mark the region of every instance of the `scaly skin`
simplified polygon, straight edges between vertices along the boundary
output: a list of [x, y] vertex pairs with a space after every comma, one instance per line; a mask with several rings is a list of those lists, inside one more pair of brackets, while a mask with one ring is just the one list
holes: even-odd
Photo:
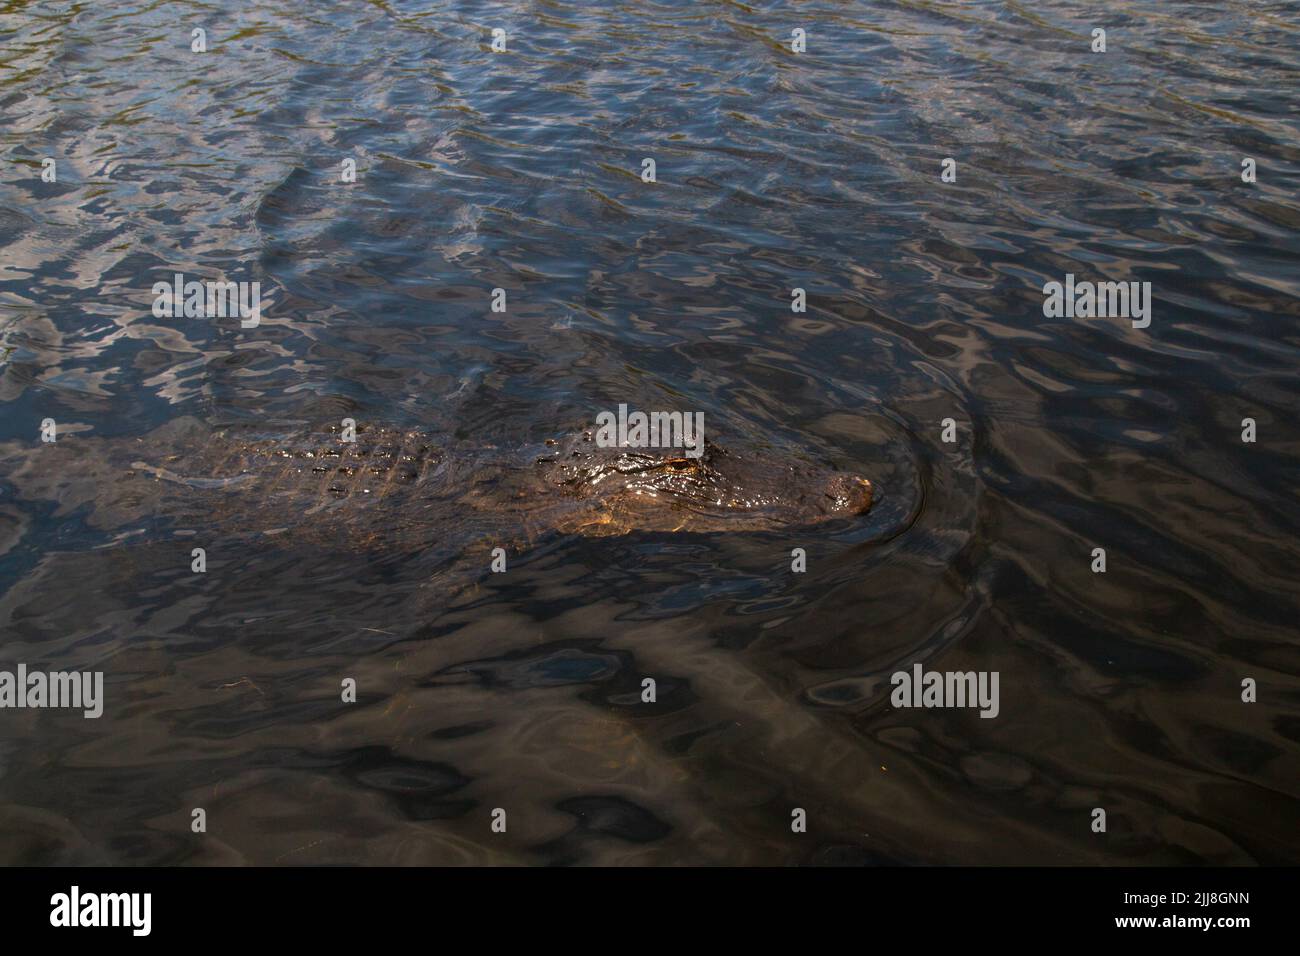
[[547, 532], [606, 535], [638, 531], [756, 531], [809, 526], [866, 513], [873, 493], [868, 481], [773, 451], [726, 451], [710, 442], [697, 459], [673, 450], [599, 448], [588, 432], [520, 450], [447, 446], [426, 432], [360, 425], [354, 442], [342, 442], [338, 427], [268, 439], [239, 428], [213, 431], [192, 419], [179, 419], [140, 439], [103, 439], [66, 435], [53, 444], [9, 445], [0, 448], [0, 474], [23, 499], [58, 502], [58, 516], [84, 508], [87, 524], [109, 532], [167, 524], [176, 529], [213, 529], [228, 533], [283, 534], [311, 544], [359, 548], [411, 548], [446, 536], [535, 540]]

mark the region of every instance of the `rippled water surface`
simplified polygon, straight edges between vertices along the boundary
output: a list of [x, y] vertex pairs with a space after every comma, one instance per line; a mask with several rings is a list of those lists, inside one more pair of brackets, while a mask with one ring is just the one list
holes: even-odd
[[[1272, 863], [1300, 861], [1300, 657], [1296, 650], [1300, 461], [1300, 201], [1300, 13], [1288, 2], [938, 2], [681, 3], [114, 2], [0, 5], [0, 665], [104, 671], [107, 703], [99, 721], [64, 711], [0, 710], [0, 859], [12, 863]], [[525, 448], [619, 405], [701, 411], [714, 434], [742, 435], [759, 456], [791, 456], [869, 475], [879, 496], [867, 518], [796, 531], [586, 535], [529, 527], [502, 574], [488, 573], [485, 536], [452, 513], [413, 511], [366, 540], [320, 540], [212, 513], [178, 515], [144, 497], [130, 517], [93, 509], [105, 475], [47, 474], [39, 423], [55, 419], [61, 449], [117, 442], [186, 475], [186, 453], [164, 447], [177, 422], [284, 429], [354, 419], [431, 432], [472, 485], [483, 452]], [[1000, 714], [892, 708], [889, 675], [918, 661], [930, 670], [999, 672]], [[174, 275], [262, 282], [262, 320], [155, 318], [151, 286]], [[1042, 286], [1066, 276], [1152, 283], [1152, 320], [1044, 317]], [[42, 460], [52, 492], [43, 498], [19, 475]], [[208, 550], [206, 574], [189, 569], [196, 541]], [[358, 681], [357, 703], [340, 703], [342, 678]], [[808, 833], [791, 833], [791, 809], [807, 810]], [[508, 811], [507, 833], [489, 832], [492, 809]], [[939, 181], [943, 158], [957, 159], [957, 183]], [[207, 834], [190, 832], [194, 807], [207, 811]], [[208, 52], [191, 52], [192, 28], [206, 29]], [[1093, 807], [1109, 814], [1104, 836], [1090, 829]], [[790, 51], [794, 27], [807, 30], [807, 53]], [[807, 573], [790, 572], [794, 547], [807, 551]], [[507, 52], [491, 52], [492, 28], [507, 30]], [[644, 677], [657, 679], [657, 702], [641, 703]]]

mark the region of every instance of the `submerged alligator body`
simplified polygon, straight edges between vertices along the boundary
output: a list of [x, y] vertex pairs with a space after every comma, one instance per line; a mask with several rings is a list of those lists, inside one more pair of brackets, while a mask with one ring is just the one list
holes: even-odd
[[55, 444], [0, 446], [0, 476], [23, 500], [56, 502], [58, 515], [81, 514], [89, 525], [104, 532], [169, 527], [289, 536], [312, 543], [335, 542], [348, 547], [416, 547], [447, 536], [534, 540], [547, 532], [608, 536], [636, 531], [758, 531], [807, 526], [864, 514], [871, 506], [872, 487], [866, 479], [770, 449], [728, 450], [708, 442], [698, 458], [665, 450], [598, 447], [590, 430], [520, 449], [472, 448], [445, 444], [431, 434], [382, 426], [358, 426], [354, 441], [343, 441], [338, 426], [271, 437], [244, 429], [215, 430], [185, 417], [136, 440], [62, 436]]

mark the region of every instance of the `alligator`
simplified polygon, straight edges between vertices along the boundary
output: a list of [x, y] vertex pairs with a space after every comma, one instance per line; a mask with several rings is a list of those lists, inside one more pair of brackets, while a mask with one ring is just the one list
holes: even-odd
[[59, 437], [57, 442], [0, 444], [0, 476], [22, 500], [56, 502], [56, 516], [79, 515], [92, 529], [119, 531], [156, 529], [160, 521], [171, 528], [287, 536], [301, 542], [361, 548], [417, 548], [440, 536], [472, 536], [505, 542], [532, 541], [549, 532], [600, 537], [640, 531], [675, 532], [769, 531], [818, 525], [863, 515], [871, 508], [873, 489], [868, 479], [773, 448], [726, 448], [708, 439], [697, 456], [670, 449], [601, 448], [590, 428], [508, 450], [449, 442], [427, 431], [361, 424], [349, 441], [337, 425], [277, 434], [249, 426], [210, 428], [194, 418], [179, 418], [140, 438]]

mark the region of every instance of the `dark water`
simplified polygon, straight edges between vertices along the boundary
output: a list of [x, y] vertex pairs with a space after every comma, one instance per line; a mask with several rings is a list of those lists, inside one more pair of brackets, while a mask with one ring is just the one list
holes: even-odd
[[[183, 414], [214, 423], [373, 421], [433, 428], [464, 444], [520, 445], [616, 406], [687, 409], [874, 479], [880, 500], [863, 522], [792, 533], [554, 536], [466, 590], [441, 593], [437, 564], [419, 550], [350, 553], [211, 524], [208, 573], [191, 574], [187, 532], [158, 513], [142, 526], [94, 529], [81, 508], [19, 501], [1, 473], [0, 665], [105, 671], [107, 705], [99, 721], [64, 711], [0, 710], [0, 858], [11, 863], [1272, 863], [1300, 861], [1300, 657], [1297, 653], [1300, 414], [1298, 11], [1287, 2], [957, 3], [117, 3], [9, 3], [0, 8], [0, 440], [35, 447], [47, 416], [67, 443], [89, 436], [141, 436]], [[919, 660], [927, 669], [1000, 673], [1000, 714], [891, 708], [889, 676]], [[151, 285], [174, 274], [262, 282], [262, 322], [153, 317]], [[1066, 276], [1152, 283], [1152, 322], [1044, 317], [1042, 285]], [[340, 704], [341, 678], [358, 680], [359, 702]], [[808, 573], [790, 573], [791, 548], [807, 549]], [[808, 52], [789, 52], [791, 28], [807, 29]], [[644, 676], [658, 679], [658, 702], [640, 703]], [[944, 157], [958, 160], [958, 182], [939, 182]], [[807, 289], [807, 313], [790, 311], [791, 288]], [[507, 29], [507, 53], [488, 49], [494, 26]], [[207, 29], [208, 53], [189, 51], [195, 26]], [[207, 834], [190, 832], [192, 808], [207, 810]], [[1108, 29], [1106, 53], [1090, 52], [1094, 26]], [[808, 811], [808, 833], [790, 832], [794, 807]], [[642, 158], [656, 159], [658, 183], [640, 181]], [[1091, 832], [1092, 808], [1107, 809], [1107, 833]], [[507, 290], [508, 312], [491, 312], [491, 289]], [[496, 807], [508, 810], [508, 832], [489, 832]], [[1258, 182], [1242, 183], [1241, 158], [1256, 160]], [[1106, 548], [1107, 573], [1089, 570], [1095, 547]], [[45, 156], [57, 160], [57, 183], [39, 178]], [[339, 182], [345, 158], [356, 159], [357, 183]], [[1242, 679], [1257, 681], [1258, 702], [1242, 703]], [[430, 527], [431, 550], [457, 532]]]

